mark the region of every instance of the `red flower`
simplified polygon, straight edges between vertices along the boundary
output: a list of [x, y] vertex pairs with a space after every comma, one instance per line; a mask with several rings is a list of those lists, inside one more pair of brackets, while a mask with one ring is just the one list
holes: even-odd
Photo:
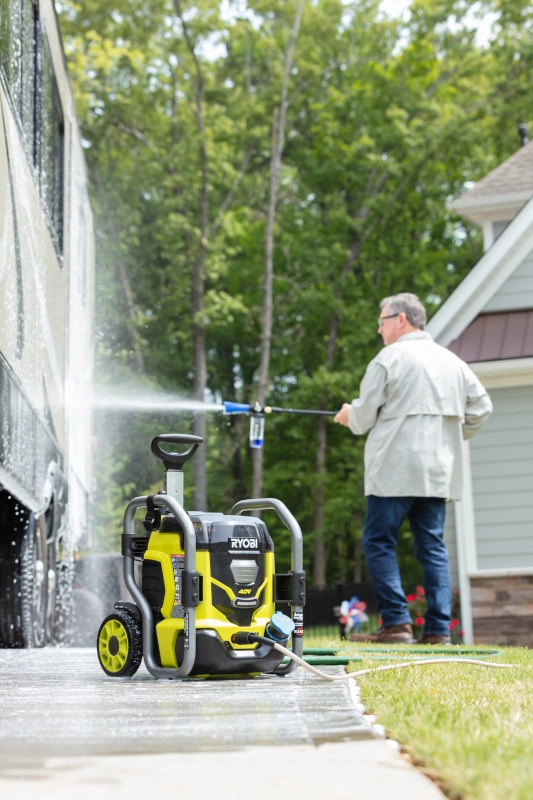
[[424, 618], [419, 616], [419, 617], [416, 618], [415, 623], [417, 625], [423, 625], [425, 621]]

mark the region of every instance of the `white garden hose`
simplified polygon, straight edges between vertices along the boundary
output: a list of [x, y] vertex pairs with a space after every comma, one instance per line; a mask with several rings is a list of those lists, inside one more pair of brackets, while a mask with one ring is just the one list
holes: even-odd
[[[450, 657], [425, 659], [421, 659], [364, 669], [342, 675], [330, 675], [317, 669], [303, 659], [293, 653], [289, 650], [278, 643], [274, 643], [270, 640], [268, 643], [275, 649], [319, 677], [329, 681], [336, 681], [349, 680], [369, 673], [429, 664], [458, 663], [468, 663], [490, 668], [503, 669], [512, 667], [515, 665], [482, 661], [475, 659], [456, 657]], [[263, 641], [267, 641], [262, 637], [257, 637]]]

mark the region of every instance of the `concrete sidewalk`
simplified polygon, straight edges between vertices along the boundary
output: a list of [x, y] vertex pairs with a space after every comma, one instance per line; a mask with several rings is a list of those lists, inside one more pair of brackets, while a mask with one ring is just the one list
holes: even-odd
[[[150, 799], [185, 796], [202, 800], [231, 800], [246, 793], [257, 800], [291, 796], [308, 800], [443, 800], [444, 796], [429, 779], [403, 759], [394, 743], [386, 741], [382, 728], [363, 712], [355, 681], [326, 682], [302, 668], [284, 678], [273, 676], [245, 679], [198, 681], [155, 681], [142, 667], [132, 680], [110, 680], [101, 672], [93, 649], [47, 649], [28, 651], [0, 651], [0, 796], [6, 800], [62, 798], [129, 800], [147, 795]], [[329, 674], [344, 674], [342, 666], [320, 668]]]
[[409, 764], [383, 740], [365, 740], [327, 744], [278, 747], [253, 747], [246, 750], [204, 753], [172, 753], [156, 755], [64, 758], [51, 758], [40, 761], [11, 762], [11, 766], [4, 765], [0, 773], [0, 796], [6, 800], [67, 800], [93, 800], [97, 798], [119, 800], [148, 797], [152, 800], [178, 797], [199, 800], [230, 800], [249, 796], [255, 800], [287, 799], [328, 800], [443, 800], [444, 796], [431, 781]]

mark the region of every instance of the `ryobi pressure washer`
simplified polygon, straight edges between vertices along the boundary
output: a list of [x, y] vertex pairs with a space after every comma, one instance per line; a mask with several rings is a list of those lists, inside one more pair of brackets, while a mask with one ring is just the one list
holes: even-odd
[[[250, 675], [264, 673], [287, 674], [298, 666], [293, 660], [282, 665], [283, 655], [272, 646], [286, 643], [292, 637], [292, 654], [301, 657], [303, 652], [303, 608], [305, 601], [302, 534], [297, 521], [281, 501], [270, 498], [242, 500], [236, 503], [229, 514], [187, 511], [183, 508], [183, 466], [194, 454], [203, 441], [201, 437], [183, 434], [163, 434], [152, 439], [151, 450], [165, 465], [165, 491], [155, 495], [138, 497], [129, 502], [125, 512], [122, 545], [125, 581], [134, 602], [116, 601], [114, 612], [101, 623], [97, 639], [98, 658], [104, 671], [111, 677], [133, 676], [144, 658], [146, 669], [156, 678], [179, 679], [192, 676]], [[274, 510], [290, 532], [292, 539], [291, 572], [284, 574], [275, 573], [273, 542], [263, 521], [256, 516], [243, 516], [243, 511]], [[146, 511], [144, 522], [145, 535], [135, 533], [135, 513], [143, 507]], [[166, 452], [164, 445], [188, 445], [186, 452]], [[277, 604], [287, 605], [290, 617], [275, 608]]]

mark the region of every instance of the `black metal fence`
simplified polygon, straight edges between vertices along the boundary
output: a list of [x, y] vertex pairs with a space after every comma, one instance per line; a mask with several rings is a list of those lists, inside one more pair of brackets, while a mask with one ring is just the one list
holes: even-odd
[[306, 625], [324, 625], [333, 624], [338, 620], [334, 609], [339, 606], [344, 599], [348, 601], [354, 596], [367, 603], [367, 613], [372, 614], [377, 613], [377, 606], [371, 583], [338, 583], [335, 588], [322, 590], [316, 589], [307, 589], [306, 596], [306, 603], [304, 611]]

